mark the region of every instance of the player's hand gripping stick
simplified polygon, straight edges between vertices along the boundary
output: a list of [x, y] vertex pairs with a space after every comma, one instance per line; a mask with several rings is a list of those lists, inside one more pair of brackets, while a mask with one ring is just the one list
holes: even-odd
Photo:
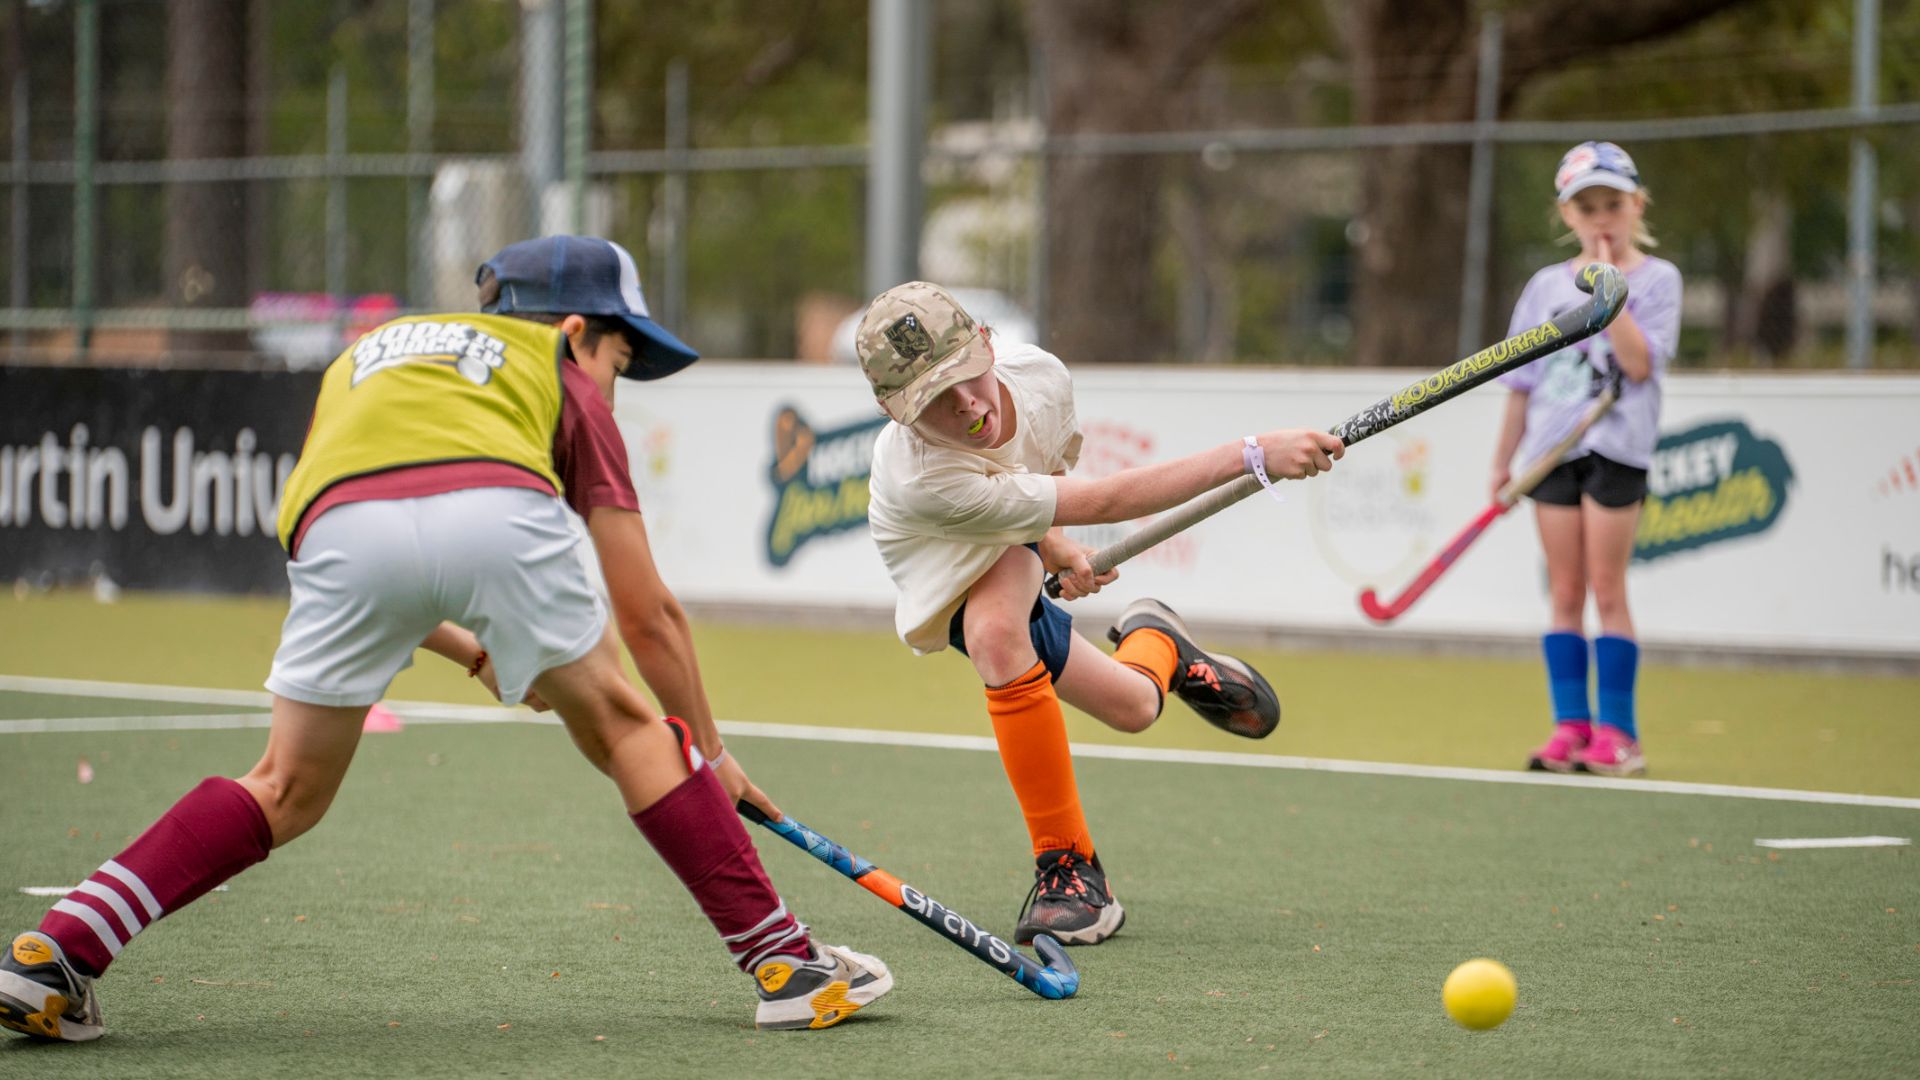
[[[1608, 263], [1591, 263], [1576, 278], [1579, 289], [1592, 295], [1588, 301], [1535, 327], [1490, 346], [1408, 386], [1329, 429], [1349, 447], [1509, 371], [1596, 334], [1610, 323], [1624, 306], [1628, 289], [1623, 273]], [[1089, 560], [1095, 575], [1105, 572], [1260, 490], [1260, 479], [1249, 473], [1229, 482], [1154, 520], [1150, 524], [1092, 555]], [[1049, 575], [1045, 585], [1048, 596], [1060, 596], [1058, 575]]]
[[1046, 966], [1024, 955], [1020, 950], [878, 867], [788, 816], [775, 822], [750, 803], [738, 802], [737, 811], [749, 820], [762, 825], [1006, 975], [1040, 997], [1052, 1000], [1071, 998], [1080, 986], [1080, 975], [1063, 947], [1052, 936], [1038, 935], [1033, 944]]

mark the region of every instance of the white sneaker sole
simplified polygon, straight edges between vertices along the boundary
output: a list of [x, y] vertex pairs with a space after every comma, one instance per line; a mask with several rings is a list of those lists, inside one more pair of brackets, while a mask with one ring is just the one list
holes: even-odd
[[890, 991], [895, 983], [888, 970], [877, 979], [853, 990], [844, 980], [829, 983], [808, 997], [774, 1001], [762, 1001], [756, 1009], [755, 1024], [761, 1030], [820, 1029], [833, 1026]]
[[1053, 937], [1064, 945], [1096, 945], [1115, 935], [1123, 926], [1125, 919], [1124, 908], [1115, 900], [1101, 908], [1101, 914], [1093, 925], [1074, 931], [1045, 930], [1040, 932]]
[[71, 1042], [91, 1041], [103, 1036], [104, 1025], [84, 1023], [61, 1015], [75, 1003], [40, 983], [9, 971], [0, 971], [0, 1026], [37, 1038]]

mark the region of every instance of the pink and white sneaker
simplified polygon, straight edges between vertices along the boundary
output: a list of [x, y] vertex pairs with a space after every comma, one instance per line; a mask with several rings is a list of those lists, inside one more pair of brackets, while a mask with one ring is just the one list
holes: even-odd
[[1590, 773], [1611, 777], [1628, 777], [1644, 774], [1646, 767], [1645, 759], [1637, 742], [1618, 729], [1604, 724], [1595, 724], [1591, 741], [1581, 758], [1580, 767]]
[[1553, 734], [1543, 745], [1533, 751], [1528, 760], [1528, 770], [1570, 773], [1577, 769], [1588, 746], [1593, 726], [1589, 720], [1557, 723]]

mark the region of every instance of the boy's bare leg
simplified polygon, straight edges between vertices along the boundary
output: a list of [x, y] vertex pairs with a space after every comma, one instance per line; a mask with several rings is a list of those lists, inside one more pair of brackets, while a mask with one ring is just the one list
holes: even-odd
[[301, 702], [275, 695], [267, 747], [258, 763], [237, 781], [257, 801], [272, 833], [274, 847], [281, 846], [314, 827], [329, 808], [343, 780], [358, 745], [369, 706], [328, 707]]
[[1069, 659], [1055, 686], [1061, 699], [1117, 730], [1129, 733], [1139, 733], [1150, 727], [1161, 713], [1162, 691], [1150, 678], [1137, 669], [1118, 662], [1076, 631], [1072, 637]]
[[1180, 616], [1159, 600], [1144, 597], [1128, 605], [1107, 635], [1117, 646], [1112, 660], [1135, 671], [1161, 691], [1177, 695], [1200, 716], [1225, 731], [1248, 738], [1265, 738], [1278, 726], [1281, 710], [1277, 694], [1263, 676], [1246, 662], [1228, 654], [1200, 649]]
[[968, 590], [963, 628], [969, 658], [988, 687], [1006, 686], [1025, 675], [1038, 661], [1029, 630], [1029, 617], [1045, 571], [1037, 555], [1023, 547], [1010, 547]]
[[618, 661], [618, 646], [611, 628], [584, 657], [541, 674], [533, 690], [560, 715], [582, 755], [613, 780], [634, 823], [687, 888], [720, 935], [737, 967], [755, 976], [760, 999], [755, 1022], [761, 1029], [829, 1027], [890, 990], [893, 981], [887, 967], [876, 958], [835, 946], [814, 946], [804, 925], [790, 913], [768, 879], [756, 851], [717, 776], [699, 755], [680, 720], [663, 719], [627, 678]]
[[627, 677], [619, 662], [618, 646], [610, 629], [587, 655], [541, 674], [533, 683], [534, 692], [560, 716], [574, 742], [586, 759], [615, 782], [630, 815], [642, 812], [687, 780], [692, 771], [675, 734]]
[[1078, 794], [1063, 717], [1049, 671], [1039, 659], [1030, 632], [1030, 616], [1043, 571], [1039, 558], [1025, 547], [1011, 547], [970, 588], [962, 621], [968, 656], [984, 682], [987, 706], [1004, 766], [1029, 829], [1034, 854], [1070, 849], [1090, 857], [1094, 850]]
[[1036, 878], [1016, 928], [1016, 940], [1026, 944], [1043, 931], [1068, 944], [1095, 944], [1116, 933], [1125, 918], [1101, 871], [1081, 804], [1059, 699], [1048, 666], [1038, 656], [1029, 623], [1044, 569], [1037, 555], [1024, 547], [1009, 548], [969, 590], [962, 622], [967, 651], [985, 685], [987, 704], [1002, 761], [1028, 829], [1036, 861]]
[[17, 936], [0, 964], [0, 1025], [45, 1039], [87, 1041], [104, 1033], [91, 984], [136, 934], [268, 856], [270, 850], [301, 835], [321, 819], [336, 794], [357, 746], [367, 706], [325, 707], [275, 696], [267, 749], [258, 763], [240, 780], [212, 776], [190, 791], [128, 847], [106, 862], [49, 910], [36, 930]]

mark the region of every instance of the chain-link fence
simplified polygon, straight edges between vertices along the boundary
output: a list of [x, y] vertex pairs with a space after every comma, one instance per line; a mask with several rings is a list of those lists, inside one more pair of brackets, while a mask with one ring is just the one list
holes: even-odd
[[[403, 311], [470, 307], [473, 268], [499, 246], [535, 233], [584, 230], [617, 238], [639, 257], [656, 317], [713, 356], [829, 359], [846, 354], [846, 323], [869, 289], [868, 11], [872, 0], [647, 11], [584, 0], [371, 0], [296, 5], [240, 0], [6, 0], [7, 156], [0, 164], [0, 343], [13, 357], [55, 361], [322, 364], [357, 330]], [[1914, 221], [1920, 218], [1920, 96], [1879, 58], [1920, 55], [1909, 4], [1883, 25], [1846, 26], [1821, 40], [1727, 56], [1723, 39], [1680, 42], [1605, 72], [1632, 109], [1575, 100], [1602, 75], [1576, 64], [1514, 114], [1495, 100], [1476, 122], [1357, 126], [1336, 123], [1352, 74], [1338, 63], [1220, 61], [1192, 92], [1193, 116], [1171, 130], [1088, 133], [1046, 129], [1046, 58], [1011, 0], [931, 1], [936, 43], [919, 179], [925, 188], [913, 254], [923, 275], [975, 289], [996, 323], [1047, 339], [1063, 315], [1061, 223], [1100, 201], [1047, 190], [1078, 161], [1119, 161], [1147, 191], [1137, 218], [1146, 285], [1111, 314], [1130, 321], [1140, 360], [1339, 363], [1354, 354], [1357, 322], [1387, 319], [1437, 329], [1431, 355], [1361, 359], [1422, 365], [1498, 330], [1528, 273], [1558, 256], [1549, 182], [1559, 153], [1586, 137], [1616, 138], [1633, 150], [1656, 200], [1649, 220], [1688, 282], [1681, 361], [1692, 364], [1913, 366], [1920, 307]], [[1360, 260], [1432, 258], [1363, 211], [1363, 188], [1409, 148], [1449, 148], [1463, 169], [1426, 194], [1460, 248], [1431, 268], [1446, 284], [1368, 312], [1355, 295]], [[1720, 84], [1741, 79], [1769, 88], [1754, 108], [1695, 116], [1702, 106], [1743, 99]], [[1834, 12], [1879, 10], [1878, 0], [1829, 0]]]

